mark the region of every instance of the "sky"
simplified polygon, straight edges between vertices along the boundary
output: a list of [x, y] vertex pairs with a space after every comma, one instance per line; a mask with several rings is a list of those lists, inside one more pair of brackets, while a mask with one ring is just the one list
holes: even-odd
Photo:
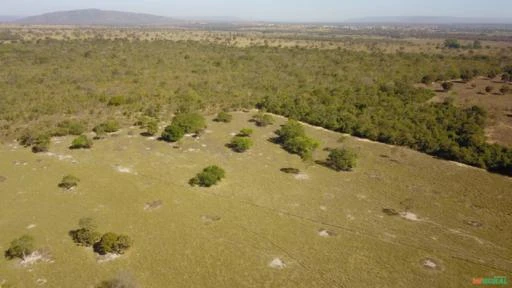
[[147, 13], [178, 18], [226, 16], [237, 17], [248, 20], [291, 21], [341, 21], [355, 18], [381, 16], [445, 16], [499, 18], [512, 18], [512, 0], [369, 0], [261, 0], [255, 1], [245, 0], [113, 0], [0, 0], [0, 15], [6, 15], [27, 16], [56, 11], [92, 8], [123, 11]]

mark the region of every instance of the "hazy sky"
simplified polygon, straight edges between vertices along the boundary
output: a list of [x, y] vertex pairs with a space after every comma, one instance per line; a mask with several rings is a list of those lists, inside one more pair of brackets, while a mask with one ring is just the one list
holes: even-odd
[[31, 15], [61, 10], [92, 8], [139, 12], [178, 17], [211, 16], [235, 16], [250, 20], [278, 20], [301, 21], [335, 21], [368, 16], [449, 16], [472, 17], [491, 17], [512, 18], [512, 0], [366, 0], [260, 0], [256, 1], [228, 0], [92, 0], [85, 1], [81, 0], [0, 0], [0, 15]]

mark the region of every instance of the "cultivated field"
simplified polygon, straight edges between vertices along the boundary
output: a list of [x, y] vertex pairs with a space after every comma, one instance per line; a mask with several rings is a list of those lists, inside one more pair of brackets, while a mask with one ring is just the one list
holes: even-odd
[[[137, 128], [126, 128], [106, 139], [95, 141], [92, 150], [68, 150], [72, 137], [53, 138], [49, 153], [35, 154], [13, 142], [0, 146], [0, 232], [0, 250], [6, 250], [11, 240], [24, 234], [34, 235], [37, 248], [47, 248], [50, 254], [49, 261], [26, 266], [15, 260], [0, 259], [0, 287], [94, 287], [101, 282], [120, 275], [131, 278], [143, 287], [467, 287], [475, 277], [512, 276], [512, 178], [440, 159], [407, 149], [348, 137], [339, 144], [340, 134], [308, 126], [307, 133], [323, 143], [314, 155], [315, 160], [324, 160], [327, 154], [322, 148], [344, 146], [358, 152], [358, 165], [354, 172], [337, 172], [289, 154], [268, 140], [284, 119], [272, 126], [260, 129], [248, 122], [252, 113], [238, 112], [229, 125], [208, 121], [208, 128], [200, 138], [187, 137], [179, 146], [140, 136]], [[111, 261], [100, 263], [90, 248], [77, 247], [68, 235], [81, 217], [94, 217], [101, 231], [117, 231], [133, 237], [134, 245], [125, 255]], [[226, 169], [226, 179], [211, 188], [193, 188], [186, 182], [204, 167], [213, 163]], [[234, 133], [245, 127], [253, 127], [255, 144], [247, 153], [237, 154], [225, 147]], [[72, 174], [82, 179], [75, 190], [67, 191], [57, 187], [61, 177]], [[302, 174], [292, 175], [279, 172], [284, 167], [300, 168]], [[382, 209], [396, 210], [400, 215], [388, 216]]]

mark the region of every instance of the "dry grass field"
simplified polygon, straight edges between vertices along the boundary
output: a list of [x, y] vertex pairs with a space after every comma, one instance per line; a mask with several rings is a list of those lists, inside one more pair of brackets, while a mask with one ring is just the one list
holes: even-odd
[[[11, 240], [24, 234], [35, 236], [37, 248], [47, 248], [51, 261], [24, 266], [17, 260], [0, 259], [0, 287], [94, 287], [102, 281], [122, 274], [144, 287], [468, 287], [474, 277], [512, 276], [512, 182], [511, 178], [428, 156], [411, 150], [349, 137], [340, 145], [340, 134], [309, 126], [306, 133], [323, 143], [313, 157], [322, 161], [328, 153], [322, 148], [344, 146], [356, 151], [359, 157], [357, 168], [352, 172], [337, 172], [289, 154], [268, 140], [284, 119], [267, 128], [258, 128], [248, 121], [252, 113], [239, 112], [230, 124], [209, 122], [206, 132], [199, 138], [186, 137], [179, 146], [140, 136], [137, 127], [126, 128], [106, 139], [95, 141], [92, 150], [68, 150], [72, 137], [54, 138], [49, 154], [34, 154], [12, 142], [0, 146], [0, 194], [0, 250], [6, 250]], [[67, 234], [81, 217], [94, 217], [101, 231], [116, 231], [130, 235], [135, 240], [132, 249], [113, 261], [99, 262], [92, 250], [76, 246]], [[186, 182], [199, 171], [211, 163], [224, 167], [227, 177], [218, 185], [209, 189], [190, 187]], [[225, 147], [234, 133], [245, 127], [254, 128], [254, 148], [239, 155]], [[67, 173], [82, 179], [74, 191], [65, 191], [56, 186]], [[301, 175], [292, 175], [279, 172], [284, 166], [301, 169]], [[382, 209], [395, 209], [400, 215], [388, 216]]]

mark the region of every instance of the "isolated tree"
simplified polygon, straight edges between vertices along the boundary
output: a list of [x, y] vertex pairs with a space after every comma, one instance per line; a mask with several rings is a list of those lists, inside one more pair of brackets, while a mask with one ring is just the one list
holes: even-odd
[[232, 115], [226, 112], [222, 111], [223, 112], [219, 112], [217, 116], [214, 120], [214, 121], [218, 122], [222, 122], [227, 123], [231, 122], [233, 117]]
[[93, 143], [93, 141], [86, 136], [85, 135], [81, 135], [76, 138], [73, 141], [70, 147], [70, 149], [88, 149], [92, 147]]
[[355, 167], [356, 163], [357, 155], [351, 151], [341, 148], [332, 149], [329, 154], [326, 160], [326, 164], [331, 168], [337, 171], [350, 171]]
[[153, 136], [157, 134], [158, 132], [158, 121], [155, 119], [146, 123], [146, 134], [150, 136]]
[[193, 186], [210, 187], [216, 184], [222, 179], [225, 177], [225, 171], [221, 168], [217, 166], [213, 165], [214, 166], [209, 166], [204, 169], [201, 173], [197, 174], [194, 178], [190, 179], [189, 184]]
[[76, 177], [72, 175], [67, 175], [63, 177], [61, 181], [58, 185], [58, 187], [68, 189], [70, 189], [77, 186], [79, 181], [80, 181], [79, 178]]
[[229, 145], [229, 146], [233, 151], [241, 153], [242, 152], [244, 152], [252, 147], [253, 143], [251, 139], [248, 137], [235, 136], [231, 141]]
[[19, 238], [14, 240], [11, 242], [9, 247], [5, 252], [5, 256], [7, 259], [11, 259], [18, 258], [22, 259], [26, 256], [30, 254], [34, 251], [34, 239], [32, 236], [28, 235], [24, 235]]
[[448, 91], [452, 89], [453, 85], [453, 83], [451, 82], [443, 82], [442, 85], [442, 87], [444, 91]]
[[126, 250], [127, 250], [131, 247], [133, 243], [129, 236], [125, 235], [119, 235], [115, 233], [111, 232], [107, 232], [101, 236], [101, 239], [93, 245], [94, 251], [100, 255], [104, 255], [109, 253], [116, 254], [124, 254]]
[[185, 131], [182, 127], [175, 125], [168, 125], [164, 130], [161, 135], [161, 139], [168, 142], [176, 142], [180, 140], [185, 135]]
[[459, 40], [455, 39], [446, 39], [444, 43], [444, 46], [448, 48], [454, 49], [461, 48], [461, 44], [460, 44]]
[[259, 112], [253, 116], [252, 119], [255, 122], [257, 126], [261, 127], [265, 127], [273, 124], [275, 121], [272, 115], [261, 112]]

